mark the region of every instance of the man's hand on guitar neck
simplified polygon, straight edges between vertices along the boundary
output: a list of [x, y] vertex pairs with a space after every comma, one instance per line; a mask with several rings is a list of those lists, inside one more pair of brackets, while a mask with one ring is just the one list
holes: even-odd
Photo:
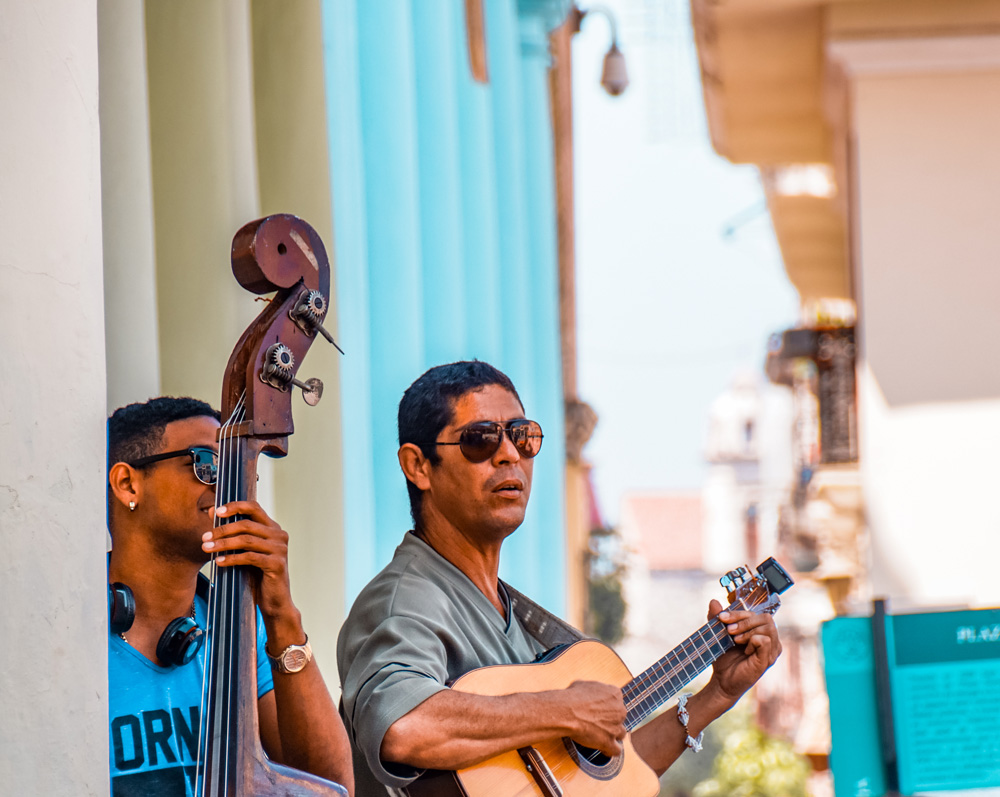
[[714, 599], [710, 604], [708, 620], [718, 617], [724, 624], [737, 646], [719, 657], [713, 665], [713, 675], [709, 688], [714, 684], [733, 704], [762, 677], [765, 671], [777, 660], [782, 648], [773, 616], [766, 612], [757, 613], [752, 611], [722, 612], [722, 605]]
[[764, 673], [777, 659], [781, 651], [781, 645], [772, 614], [747, 611], [722, 612], [722, 604], [712, 599], [708, 614], [709, 621], [717, 616], [724, 624], [737, 646], [718, 658], [713, 665], [713, 675], [708, 685], [689, 699], [687, 706], [689, 717], [687, 734], [678, 719], [676, 708], [665, 712], [633, 732], [631, 738], [636, 751], [658, 775], [662, 775], [686, 749], [685, 741], [688, 733], [696, 737], [713, 721], [734, 706], [743, 694], [759, 680]]
[[458, 770], [510, 750], [555, 738], [570, 737], [582, 745], [613, 755], [620, 753], [626, 733], [624, 723], [626, 713], [620, 688], [594, 681], [577, 681], [567, 688], [534, 693], [526, 692], [496, 697], [446, 690], [433, 695], [390, 726], [382, 740], [381, 755], [383, 761], [404, 763], [419, 768]]

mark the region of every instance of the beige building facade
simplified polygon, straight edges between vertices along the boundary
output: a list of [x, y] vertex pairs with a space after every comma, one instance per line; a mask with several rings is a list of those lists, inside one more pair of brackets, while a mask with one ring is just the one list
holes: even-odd
[[992, 233], [993, 187], [1000, 175], [996, 143], [1000, 124], [1000, 3], [987, 1], [775, 0], [692, 1], [710, 128], [715, 148], [731, 161], [759, 165], [786, 269], [802, 300], [802, 327], [855, 326], [857, 456], [838, 463], [819, 463], [811, 475], [803, 515], [821, 553], [819, 567], [840, 610], [866, 612], [872, 596], [887, 596], [891, 612], [920, 607], [997, 605], [1000, 587], [990, 572], [1000, 550], [994, 494], [1000, 471], [994, 452], [1000, 440], [1000, 378], [991, 363], [992, 342], [1000, 326], [992, 301], [1000, 284], [1000, 240]]

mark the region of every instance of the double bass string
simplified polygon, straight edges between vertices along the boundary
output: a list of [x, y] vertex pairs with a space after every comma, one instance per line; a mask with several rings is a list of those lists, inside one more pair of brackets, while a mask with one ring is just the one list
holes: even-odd
[[[217, 554], [213, 552], [211, 556], [210, 580], [206, 634], [207, 642], [202, 675], [202, 689], [195, 785], [197, 794], [201, 795], [205, 793], [209, 776], [208, 747], [210, 735], [208, 728], [220, 711], [217, 704], [209, 707], [214, 716], [210, 717], [206, 712], [209, 689], [209, 678], [213, 675], [217, 682], [223, 677], [223, 671], [212, 669], [218, 628], [214, 622], [218, 609], [218, 601], [222, 599], [222, 616], [233, 614], [233, 602], [230, 594], [233, 590], [233, 578], [226, 579], [227, 589], [221, 591], [216, 589], [219, 569], [216, 563]], [[245, 392], [240, 398], [231, 415], [222, 426], [220, 433], [220, 444], [215, 505], [217, 509], [235, 498], [233, 491], [238, 490], [240, 457], [233, 452], [237, 449], [239, 440], [234, 433], [234, 428], [245, 416]], [[214, 528], [223, 525], [217, 515], [214, 520]], [[213, 749], [213, 759], [218, 762], [220, 751]], [[230, 716], [232, 703], [227, 703], [225, 716]], [[227, 732], [223, 737], [227, 746], [230, 737]], [[225, 748], [222, 752], [223, 759], [229, 754]], [[231, 664], [232, 649], [230, 645], [228, 652]], [[227, 624], [232, 628], [232, 616]], [[215, 696], [219, 698], [219, 690], [215, 689]], [[226, 698], [231, 701], [231, 694]]]
[[[227, 483], [225, 492], [224, 503], [240, 498], [241, 438], [233, 434], [231, 429], [227, 439]], [[231, 768], [228, 764], [230, 752], [229, 747], [233, 742], [230, 723], [233, 713], [233, 691], [231, 683], [225, 685], [223, 692], [226, 696], [225, 715], [226, 728], [224, 746], [219, 759], [228, 762], [222, 769], [224, 777], [220, 794], [229, 794], [228, 781]], [[224, 579], [226, 587], [223, 608], [227, 628], [231, 631], [235, 628], [236, 594], [239, 584], [237, 571], [230, 569]], [[230, 635], [226, 641], [226, 665], [223, 671], [218, 674], [220, 681], [228, 674], [233, 674], [233, 664], [237, 646]], [[233, 413], [238, 423], [245, 419], [245, 393], [243, 393]], [[230, 523], [236, 520], [235, 516], [227, 516], [225, 523]]]

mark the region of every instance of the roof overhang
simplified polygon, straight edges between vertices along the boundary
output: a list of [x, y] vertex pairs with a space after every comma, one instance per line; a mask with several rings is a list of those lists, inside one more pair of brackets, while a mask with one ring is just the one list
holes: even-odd
[[830, 298], [852, 298], [845, 216], [846, 205], [839, 193], [840, 181], [834, 178], [830, 191], [820, 194], [808, 191], [799, 193], [777, 190], [777, 176], [789, 166], [806, 164], [827, 169], [834, 175], [839, 171], [830, 116], [827, 68], [824, 53], [825, 2], [821, 0], [692, 0], [692, 15], [701, 68], [704, 97], [712, 144], [718, 153], [733, 162], [755, 164], [761, 169], [771, 217], [787, 273], [804, 303]]

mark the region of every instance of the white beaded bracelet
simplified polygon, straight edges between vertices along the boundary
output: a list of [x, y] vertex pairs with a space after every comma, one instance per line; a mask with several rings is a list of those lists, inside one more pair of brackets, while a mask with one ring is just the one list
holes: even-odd
[[686, 734], [685, 745], [696, 753], [702, 751], [702, 740], [704, 735], [704, 731], [695, 738], [690, 735], [688, 730], [689, 714], [686, 705], [688, 698], [692, 696], [691, 693], [683, 693], [679, 695], [677, 705], [677, 717]]

